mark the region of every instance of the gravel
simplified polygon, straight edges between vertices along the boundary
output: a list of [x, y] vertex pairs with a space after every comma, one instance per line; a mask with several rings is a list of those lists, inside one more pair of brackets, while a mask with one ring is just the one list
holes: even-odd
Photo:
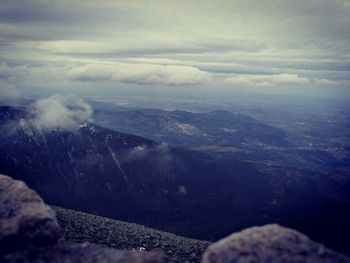
[[53, 206], [52, 207], [56, 213], [57, 220], [64, 232], [66, 239], [76, 242], [89, 242], [119, 249], [150, 251], [154, 252], [158, 251], [175, 258], [181, 262], [200, 262], [203, 253], [210, 244], [210, 242], [181, 237], [173, 234], [152, 229], [138, 224], [128, 223], [116, 220], [93, 215]]

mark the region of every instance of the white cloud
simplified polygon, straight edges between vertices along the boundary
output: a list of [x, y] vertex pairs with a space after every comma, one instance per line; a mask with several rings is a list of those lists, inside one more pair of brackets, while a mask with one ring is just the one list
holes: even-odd
[[253, 86], [273, 86], [287, 84], [307, 84], [309, 83], [309, 79], [304, 77], [300, 77], [299, 75], [295, 74], [283, 73], [283, 74], [261, 75], [252, 75], [244, 74], [236, 75], [226, 79], [226, 83], [234, 85]]
[[342, 80], [337, 80], [321, 79], [315, 79], [314, 82], [315, 84], [320, 85], [328, 86], [341, 85], [343, 84], [344, 86], [346, 83], [346, 81]]
[[15, 85], [4, 80], [0, 80], [0, 100], [14, 99], [19, 97], [20, 96], [20, 92]]
[[115, 46], [115, 45], [107, 43], [96, 42], [88, 41], [84, 41], [64, 40], [60, 40], [56, 41], [46, 41], [41, 43], [40, 42], [36, 49], [47, 52], [62, 53], [71, 53], [75, 52], [80, 53], [85, 53], [101, 51], [112, 51]]
[[33, 66], [9, 66], [6, 64], [0, 64], [0, 79], [11, 80], [11, 82], [19, 82], [23, 83], [41, 86], [51, 86], [55, 84], [60, 84], [65, 81], [92, 82], [117, 82], [137, 84], [141, 85], [148, 84], [171, 85], [196, 85], [206, 83], [212, 78], [208, 72], [202, 71], [195, 67], [191, 66], [169, 65], [165, 65], [145, 63], [120, 63], [116, 62], [112, 63], [105, 62], [89, 63], [80, 61], [76, 63], [54, 64], [43, 66], [39, 65]]
[[[277, 74], [283, 72], [293, 72], [309, 78], [311, 84], [319, 84], [310, 79], [318, 78], [329, 78], [328, 71], [332, 75], [331, 79], [348, 79], [343, 75], [349, 74], [350, 18], [349, 0], [340, 0], [326, 1], [321, 0], [295, 1], [248, 0], [190, 1], [165, 1], [153, 0], [151, 5], [146, 1], [109, 1], [77, 0], [45, 1], [31, 0], [25, 1], [13, 0], [3, 2], [0, 6], [0, 56], [3, 61], [24, 65], [27, 61], [36, 67], [29, 68], [33, 77], [17, 87], [30, 85], [37, 88], [56, 84], [66, 85], [59, 80], [67, 80], [67, 73], [71, 73], [71, 77], [77, 80], [123, 82], [143, 84], [176, 85], [200, 84], [208, 80], [211, 72], [213, 86], [220, 83], [222, 75], [237, 72], [268, 74]], [[270, 86], [285, 82], [284, 78], [280, 83], [277, 75], [267, 79], [263, 76], [248, 80], [246, 76], [230, 79], [231, 83], [247, 83], [260, 86]], [[72, 70], [63, 68], [62, 64], [70, 66], [77, 65], [83, 61], [91, 63]], [[298, 78], [289, 82], [304, 85], [306, 81]], [[53, 62], [57, 65], [62, 63], [60, 68], [51, 67]], [[89, 87], [91, 83], [75, 82]], [[188, 68], [180, 67], [187, 64]]]
[[202, 71], [197, 68], [189, 66], [167, 65], [145, 64], [109, 63], [91, 63], [71, 69], [69, 72], [69, 77], [75, 80], [86, 81], [114, 81], [141, 84], [154, 84], [177, 85], [192, 85], [206, 83], [210, 78], [210, 74], [206, 72]]
[[32, 105], [33, 109], [33, 117], [29, 121], [37, 128], [41, 130], [49, 130], [56, 129], [61, 130], [74, 131], [78, 129], [78, 125], [83, 121], [91, 120], [92, 111], [92, 107], [83, 100], [79, 98], [73, 97], [68, 97], [60, 95], [55, 95], [50, 97], [38, 100]]
[[132, 161], [143, 160], [146, 158], [151, 157], [151, 159], [158, 167], [164, 171], [172, 161], [173, 161], [174, 157], [167, 144], [163, 142], [159, 144], [150, 145], [146, 145], [144, 144], [135, 147], [126, 152], [123, 157], [128, 162]]
[[9, 66], [9, 65], [5, 63], [1, 63], [0, 66], [0, 79], [12, 83], [18, 81], [21, 76], [22, 78], [25, 73], [25, 70], [23, 66]]

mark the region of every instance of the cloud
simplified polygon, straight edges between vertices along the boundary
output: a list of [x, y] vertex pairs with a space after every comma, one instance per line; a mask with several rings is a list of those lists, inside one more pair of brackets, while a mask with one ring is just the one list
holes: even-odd
[[159, 154], [161, 155], [163, 159], [165, 159], [170, 156], [165, 156], [169, 154], [170, 154], [168, 144], [167, 144], [163, 142], [161, 143], [156, 145], [152, 145], [152, 146], [144, 144], [137, 146], [130, 150], [125, 154], [125, 157], [128, 161], [133, 160], [137, 160], [146, 158], [150, 153], [154, 153]]
[[154, 166], [164, 172], [165, 170], [170, 169], [169, 164], [173, 162], [174, 158], [172, 151], [169, 148], [168, 144], [161, 142], [163, 143], [150, 145], [143, 144], [135, 147], [125, 152], [123, 156], [123, 161], [128, 162], [144, 160], [148, 158], [151, 162], [152, 161]]
[[[57, 1], [35, 0], [3, 0], [0, 6], [0, 59], [12, 66], [17, 64], [16, 77], [21, 85], [11, 81], [24, 93], [29, 90], [22, 87], [30, 86], [37, 91], [43, 88], [55, 88], [58, 93], [69, 89], [73, 86], [95, 93], [97, 84], [101, 88], [99, 92], [103, 92], [102, 87], [116, 87], [116, 91], [138, 85], [145, 85], [145, 87], [137, 87], [135, 91], [148, 89], [147, 85], [169, 86], [177, 91], [177, 85], [200, 85], [210, 80], [210, 86], [219, 87], [222, 83], [222, 79], [232, 76], [228, 82], [232, 85], [243, 83], [255, 86], [273, 86], [289, 84], [304, 86], [309, 78], [309, 85], [326, 86], [333, 85], [322, 81], [318, 83], [314, 79], [326, 79], [343, 80], [339, 86], [349, 86], [347, 79], [350, 71], [350, 26], [350, 9], [348, 0], [325, 1], [321, 0], [295, 1], [245, 0], [226, 0], [210, 1], [204, 4], [200, 0], [180, 1], [168, 1], [152, 0], [150, 5], [147, 1], [106, 1], [81, 0], [73, 1], [63, 0]], [[294, 73], [297, 79], [279, 81], [281, 73]], [[243, 74], [256, 75], [255, 79], [246, 76], [238, 77]], [[20, 70], [30, 72], [30, 74], [19, 74]], [[28, 68], [17, 66], [31, 64]], [[124, 85], [113, 85], [120, 82]]]
[[315, 84], [320, 85], [330, 86], [341, 85], [345, 85], [346, 83], [346, 81], [342, 80], [337, 80], [321, 79], [315, 79], [314, 82]]
[[15, 85], [6, 81], [7, 80], [0, 79], [0, 100], [15, 99], [19, 97], [21, 93], [20, 92]]
[[83, 100], [79, 98], [73, 97], [68, 97], [60, 95], [55, 95], [50, 97], [37, 100], [32, 106], [32, 110], [33, 116], [29, 120], [35, 127], [41, 130], [50, 130], [55, 129], [67, 131], [75, 131], [79, 128], [78, 126], [81, 122], [90, 120], [92, 113], [92, 107]]
[[211, 79], [211, 75], [207, 72], [191, 66], [165, 65], [145, 63], [120, 63], [116, 62], [112, 63], [101, 62], [97, 63], [88, 63], [80, 61], [76, 63], [67, 63], [43, 65], [22, 66], [10, 66], [4, 63], [0, 65], [0, 79], [5, 79], [14, 82], [19, 82], [28, 86], [28, 83], [40, 86], [52, 86], [55, 84], [70, 81], [80, 82], [82, 85], [86, 82], [98, 83], [128, 83], [142, 85], [150, 84], [167, 85], [196, 85], [206, 83]]
[[243, 74], [237, 75], [230, 77], [225, 80], [226, 83], [234, 85], [253, 86], [273, 86], [287, 84], [307, 84], [309, 83], [309, 79], [304, 77], [300, 77], [299, 75], [295, 74], [283, 73], [283, 74], [261, 75], [253, 75]]
[[210, 74], [206, 72], [202, 71], [197, 68], [189, 66], [167, 65], [144, 64], [110, 63], [95, 63], [91, 64], [88, 64], [71, 69], [68, 73], [71, 79], [82, 81], [90, 81], [94, 82], [103, 81], [114, 81], [139, 84], [154, 84], [177, 85], [193, 85], [205, 83], [210, 79]]
[[17, 81], [20, 76], [23, 76], [23, 67], [21, 66], [9, 66], [9, 65], [5, 63], [1, 63], [0, 66], [0, 79], [5, 81], [8, 82], [12, 82], [10, 83]]

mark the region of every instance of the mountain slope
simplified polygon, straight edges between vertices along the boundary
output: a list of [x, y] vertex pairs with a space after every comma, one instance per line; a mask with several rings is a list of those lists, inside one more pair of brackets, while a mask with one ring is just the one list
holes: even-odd
[[[324, 172], [330, 175], [344, 173], [348, 170], [348, 165], [346, 149], [335, 142], [344, 140], [346, 132], [344, 124], [334, 130], [334, 126], [339, 120], [334, 120], [332, 125], [325, 123], [319, 124], [316, 117], [303, 117], [303, 122], [299, 122], [300, 113], [292, 117], [287, 115], [285, 120], [281, 115], [270, 112], [268, 116], [274, 116], [278, 121], [280, 127], [289, 128], [285, 130], [270, 124], [261, 117], [260, 121], [243, 114], [237, 114], [227, 111], [217, 111], [198, 113], [175, 110], [176, 111], [168, 111], [157, 109], [149, 109], [120, 107], [110, 104], [97, 105], [93, 103], [97, 108], [94, 113], [95, 122], [105, 127], [120, 131], [145, 137], [159, 142], [163, 142], [216, 155], [224, 155], [239, 160], [248, 160], [265, 164]], [[298, 129], [300, 125], [305, 129]], [[324, 112], [319, 114], [323, 116]]]
[[[75, 132], [56, 129], [48, 131], [38, 130], [28, 119], [25, 109], [2, 107], [0, 111], [0, 172], [8, 174], [14, 178], [23, 180], [36, 190], [50, 204], [123, 220], [140, 223], [186, 236], [214, 240], [234, 231], [253, 225], [258, 225], [275, 222], [300, 229], [318, 240], [329, 242], [331, 248], [344, 242], [338, 242], [339, 236], [347, 234], [343, 227], [349, 218], [349, 179], [341, 177], [328, 177], [322, 174], [309, 171], [268, 166], [234, 160], [224, 157], [208, 155], [194, 151], [171, 147], [136, 136], [116, 132], [91, 123], [78, 123]], [[325, 234], [319, 230], [336, 221], [336, 229]]]
[[[94, 114], [95, 122], [105, 127], [120, 131], [145, 137], [159, 142], [163, 142], [216, 155], [225, 155], [238, 160], [247, 160], [260, 163], [302, 169], [309, 169], [316, 172], [320, 171], [330, 174], [344, 174], [349, 164], [344, 157], [345, 151], [331, 143], [333, 136], [332, 132], [324, 133], [313, 119], [305, 122], [310, 123], [311, 134], [307, 133], [303, 130], [291, 129], [287, 132], [283, 129], [266, 125], [264, 121], [260, 121], [243, 114], [237, 114], [227, 111], [216, 111], [200, 113], [181, 111], [168, 111], [157, 109], [138, 109], [117, 107], [107, 104], [102, 109], [100, 104]], [[290, 126], [299, 125], [293, 118], [290, 124], [288, 120], [283, 121]]]
[[52, 207], [56, 213], [56, 217], [60, 226], [64, 231], [65, 236], [69, 241], [80, 242], [89, 241], [89, 242], [119, 249], [154, 251], [160, 251], [183, 262], [187, 260], [191, 262], [200, 262], [201, 257], [205, 250], [209, 246], [210, 242], [181, 237], [170, 233], [159, 231], [139, 225], [111, 219], [57, 207]]
[[223, 146], [227, 145], [245, 148], [268, 146], [287, 146], [286, 134], [283, 130], [268, 126], [246, 115], [236, 114], [226, 111], [215, 111], [204, 113], [195, 113], [183, 111], [168, 111], [156, 109], [122, 109], [106, 110], [100, 109], [95, 111], [94, 116], [98, 124], [116, 130], [138, 135], [158, 141], [189, 148], [210, 145], [219, 145]]
[[[285, 228], [278, 225], [268, 225], [261, 227], [253, 227], [232, 235], [212, 244], [206, 249], [208, 242], [188, 239], [136, 225], [56, 207], [56, 213], [47, 205], [35, 191], [27, 187], [25, 183], [0, 174], [0, 262], [82, 262], [86, 263], [93, 262], [153, 262], [166, 263], [175, 262], [201, 262], [205, 263], [250, 261], [259, 262], [322, 262], [326, 263], [343, 262], [349, 262], [349, 258], [314, 242], [304, 235], [294, 230]], [[201, 254], [205, 251], [201, 261]], [[94, 243], [105, 244], [102, 246]]]

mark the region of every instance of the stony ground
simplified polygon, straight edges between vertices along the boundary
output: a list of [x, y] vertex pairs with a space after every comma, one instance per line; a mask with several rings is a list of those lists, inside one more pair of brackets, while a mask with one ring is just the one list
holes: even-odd
[[169, 256], [177, 258], [181, 262], [200, 262], [203, 253], [210, 244], [210, 242], [191, 239], [182, 237], [169, 233], [159, 231], [139, 225], [106, 218], [53, 206], [59, 225], [63, 228], [66, 239], [76, 242], [83, 242], [87, 241], [93, 243], [120, 249], [136, 250], [155, 251], [161, 251]]
[[75, 243], [63, 242], [55, 245], [44, 247], [33, 247], [17, 251], [3, 255], [0, 254], [0, 263], [47, 263], [45, 262], [53, 263], [125, 263], [129, 262], [136, 263], [178, 263], [180, 262], [164, 255], [160, 252], [154, 253], [138, 251], [122, 250], [101, 247], [101, 246], [88, 243], [81, 243], [79, 244]]
[[99, 262], [112, 263], [123, 263], [127, 262], [140, 263], [162, 263], [197, 262], [208, 263], [257, 263], [278, 263], [282, 262], [297, 263], [350, 263], [350, 258], [329, 249], [313, 241], [306, 236], [294, 230], [275, 225], [267, 225], [259, 227], [253, 227], [231, 235], [215, 243], [190, 239], [151, 229], [146, 227], [56, 207], [51, 208], [45, 204], [38, 194], [27, 187], [25, 183], [13, 179], [7, 176], [0, 175], [0, 263], [17, 263], [21, 262], [34, 263], [50, 262], [55, 263], [95, 263]]

